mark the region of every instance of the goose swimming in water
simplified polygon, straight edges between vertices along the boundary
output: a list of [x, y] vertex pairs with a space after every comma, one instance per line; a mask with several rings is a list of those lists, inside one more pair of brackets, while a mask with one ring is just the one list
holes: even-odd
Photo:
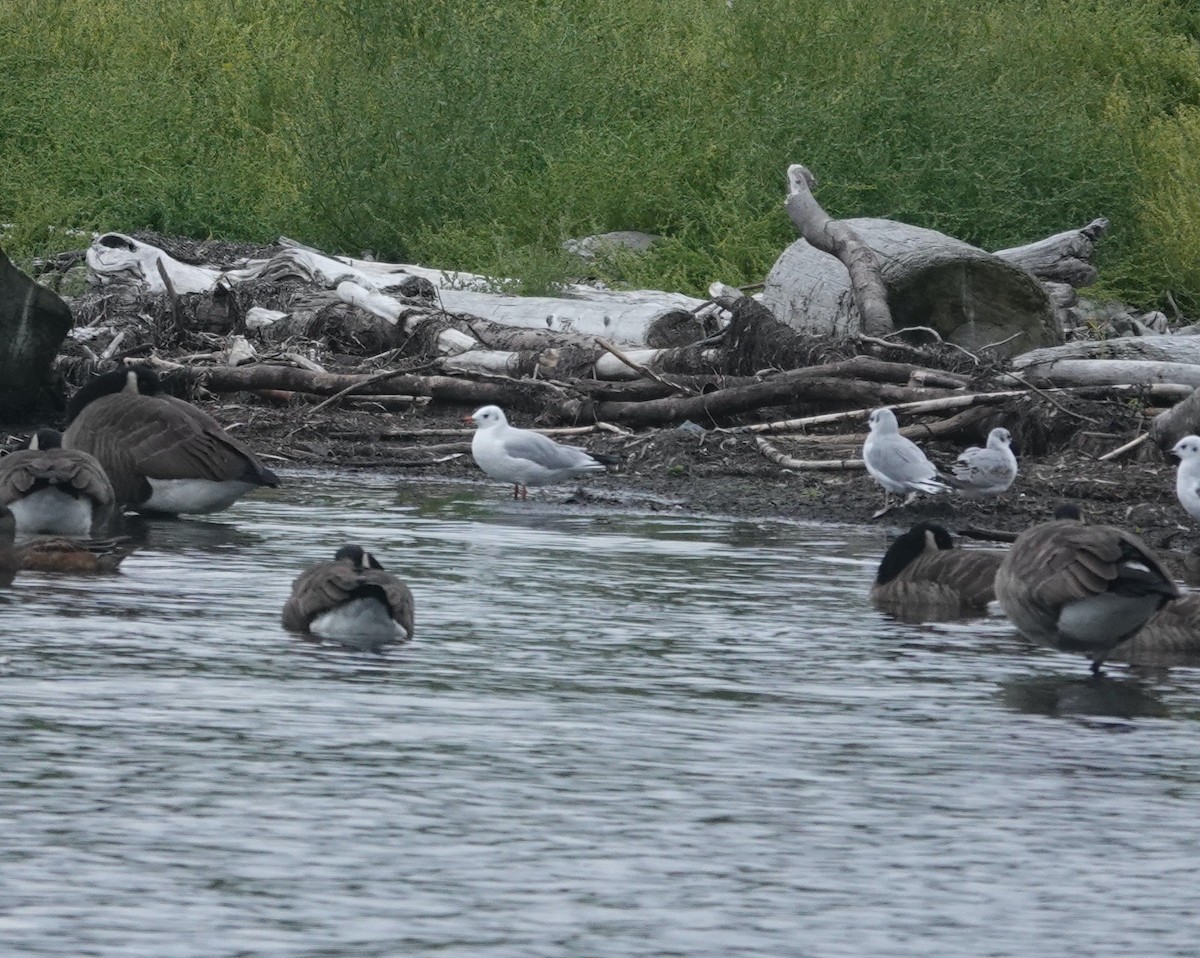
[[106, 473], [97, 459], [85, 452], [61, 448], [61, 433], [51, 429], [40, 429], [30, 437], [25, 448], [0, 458], [0, 504], [8, 507], [15, 519], [17, 532], [23, 534], [55, 534], [84, 537], [109, 524], [113, 517], [115, 502], [114, 492]]
[[291, 594], [283, 608], [282, 623], [287, 630], [347, 641], [376, 645], [397, 640], [397, 625], [404, 631], [404, 639], [412, 639], [414, 632], [414, 605], [411, 591], [398, 577], [386, 571], [372, 555], [357, 545], [349, 544], [338, 549], [332, 561], [318, 563], [301, 573], [294, 581]]
[[995, 599], [994, 577], [1003, 559], [1003, 553], [978, 549], [954, 549], [950, 533], [942, 526], [929, 523], [918, 523], [894, 540], [885, 553], [870, 591], [870, 599], [876, 607], [904, 621], [915, 622], [957, 618], [985, 612], [988, 604]]

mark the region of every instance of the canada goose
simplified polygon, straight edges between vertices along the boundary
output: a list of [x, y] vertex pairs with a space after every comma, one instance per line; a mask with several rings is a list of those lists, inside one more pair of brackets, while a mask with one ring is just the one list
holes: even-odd
[[1109, 656], [1109, 660], [1148, 665], [1193, 664], [1200, 662], [1200, 594], [1190, 593], [1169, 601], [1132, 637], [1115, 647]]
[[99, 460], [109, 477], [118, 503], [138, 511], [178, 514], [202, 514], [223, 510], [255, 486], [278, 486], [278, 479], [243, 444], [228, 435], [216, 420], [195, 406], [174, 397], [158, 394], [159, 380], [149, 369], [139, 368], [102, 375], [85, 384], [73, 398], [67, 410], [71, 421], [62, 439], [63, 447], [89, 452]]
[[480, 408], [463, 420], [477, 425], [472, 441], [472, 454], [475, 461], [485, 473], [495, 479], [514, 485], [513, 499], [527, 497], [527, 486], [547, 485], [579, 475], [606, 471], [604, 464], [584, 450], [560, 444], [539, 433], [510, 426], [503, 411], [498, 406], [491, 405]]
[[905, 621], [928, 621], [932, 619], [953, 618], [984, 612], [989, 602], [995, 599], [994, 577], [1003, 559], [1003, 553], [981, 550], [954, 549], [950, 533], [940, 525], [919, 523], [893, 541], [883, 556], [869, 596], [875, 606]]
[[0, 505], [0, 585], [11, 581], [16, 571], [22, 570], [74, 573], [96, 573], [115, 572], [123, 559], [132, 551], [122, 539], [93, 539], [64, 536], [35, 536], [16, 542], [16, 519], [8, 508]]
[[1017, 538], [997, 572], [995, 583], [997, 600], [1020, 633], [1034, 641], [1065, 650], [1083, 651], [1092, 655], [1092, 670], [1096, 673], [1113, 648], [1136, 633], [1164, 604], [1180, 595], [1177, 587], [1157, 558], [1139, 538], [1113, 526], [1085, 525], [1076, 519], [1058, 519], [1030, 527]]
[[971, 447], [961, 452], [953, 466], [951, 484], [961, 494], [969, 498], [979, 498], [1001, 494], [1011, 486], [1017, 475], [1018, 469], [1017, 460], [1011, 449], [1011, 435], [1007, 429], [998, 426], [990, 431], [985, 447]]
[[1170, 451], [1179, 459], [1176, 478], [1176, 495], [1182, 507], [1193, 519], [1200, 519], [1200, 436], [1189, 435], [1180, 439]]
[[17, 532], [23, 534], [56, 534], [82, 537], [91, 535], [96, 528], [107, 524], [112, 517], [115, 493], [101, 464], [87, 452], [61, 448], [61, 433], [51, 429], [40, 429], [31, 436], [26, 447], [0, 459], [0, 504], [8, 507], [15, 519]]
[[916, 444], [900, 434], [896, 416], [890, 408], [882, 407], [871, 412], [869, 419], [870, 430], [863, 447], [863, 457], [867, 471], [885, 491], [884, 506], [872, 516], [878, 518], [891, 510], [890, 495], [894, 493], [906, 493], [903, 505], [908, 505], [919, 492], [936, 493], [948, 491], [950, 487], [937, 479], [937, 469]]
[[396, 640], [396, 624], [403, 628], [407, 640], [414, 634], [414, 606], [411, 591], [399, 578], [387, 572], [373, 556], [357, 545], [348, 544], [337, 550], [333, 561], [319, 563], [307, 569], [296, 578], [282, 614], [282, 625], [290, 631], [310, 633], [328, 638], [376, 643]]

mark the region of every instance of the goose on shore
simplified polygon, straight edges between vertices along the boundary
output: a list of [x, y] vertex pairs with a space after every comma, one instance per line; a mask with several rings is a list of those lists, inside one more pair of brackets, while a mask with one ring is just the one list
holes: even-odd
[[863, 446], [863, 457], [867, 472], [885, 490], [884, 506], [871, 517], [877, 519], [891, 510], [890, 495], [894, 493], [907, 495], [902, 505], [908, 505], [920, 493], [936, 494], [949, 491], [950, 487], [937, 478], [937, 469], [916, 444], [900, 434], [896, 416], [890, 408], [882, 407], [872, 411], [868, 420], [870, 429]]
[[229, 435], [213, 417], [187, 402], [159, 392], [159, 380], [153, 372], [143, 367], [96, 376], [75, 394], [67, 410], [71, 421], [62, 438], [63, 447], [92, 454], [101, 464], [110, 479], [118, 504], [137, 511], [176, 514], [203, 514], [223, 510], [249, 491], [262, 486], [277, 487], [279, 479], [243, 444]]
[[1011, 436], [1008, 430], [1002, 427], [991, 429], [984, 447], [970, 447], [960, 454], [952, 467], [951, 485], [961, 494], [969, 498], [980, 498], [999, 495], [1008, 490], [1016, 478], [1018, 471], [1017, 460], [1011, 449]]
[[893, 541], [882, 558], [875, 581], [870, 590], [870, 599], [876, 607], [904, 621], [916, 622], [955, 618], [984, 613], [989, 603], [995, 599], [994, 577], [1003, 559], [1003, 553], [979, 549], [955, 549], [950, 533], [942, 526], [929, 523], [918, 523]]
[[463, 420], [477, 426], [471, 445], [473, 459], [489, 477], [514, 485], [513, 498], [527, 498], [527, 487], [547, 485], [589, 473], [605, 472], [605, 464], [584, 450], [560, 444], [540, 433], [510, 426], [503, 411], [498, 406], [491, 405], [480, 408]]
[[374, 557], [357, 545], [347, 544], [336, 552], [333, 560], [319, 563], [302, 572], [294, 581], [291, 594], [283, 608], [281, 624], [290, 631], [313, 634], [326, 638], [376, 645], [397, 640], [397, 625], [403, 630], [405, 641], [414, 635], [414, 603], [411, 591], [398, 577], [386, 571]]
[[1085, 652], [1091, 656], [1093, 673], [1097, 671], [1114, 648], [1136, 634], [1165, 604], [1179, 596], [1179, 590], [1166, 570], [1141, 539], [1117, 527], [1085, 524], [1074, 518], [1063, 518], [1033, 526], [1018, 537], [999, 568], [995, 582], [997, 600], [1013, 624], [1027, 639], [1064, 650]]
[[112, 486], [101, 464], [89, 453], [61, 448], [62, 433], [51, 429], [40, 429], [31, 435], [25, 447], [0, 459], [0, 505], [7, 506], [15, 519], [17, 532], [21, 534], [54, 534], [85, 537], [108, 525], [113, 517], [115, 502]]

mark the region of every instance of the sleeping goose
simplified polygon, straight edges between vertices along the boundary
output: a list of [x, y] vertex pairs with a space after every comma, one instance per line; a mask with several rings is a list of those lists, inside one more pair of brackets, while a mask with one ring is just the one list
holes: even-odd
[[981, 550], [955, 549], [949, 532], [941, 526], [928, 523], [918, 523], [894, 540], [883, 556], [869, 596], [876, 607], [904, 621], [917, 622], [961, 617], [984, 612], [988, 604], [995, 598], [994, 583], [995, 574], [1003, 559], [1003, 553]]
[[863, 455], [866, 470], [885, 491], [884, 506], [871, 517], [877, 519], [891, 510], [890, 497], [892, 493], [905, 493], [906, 497], [902, 505], [907, 505], [921, 492], [934, 494], [948, 491], [950, 487], [938, 480], [936, 467], [915, 443], [900, 434], [896, 416], [890, 408], [882, 407], [872, 411], [869, 417], [869, 434], [864, 442]]
[[93, 454], [108, 474], [118, 503], [138, 511], [177, 514], [200, 514], [221, 511], [255, 487], [278, 485], [278, 478], [241, 443], [227, 434], [216, 420], [188, 402], [160, 393], [158, 377], [147, 368], [121, 370], [94, 378], [77, 392], [68, 407], [69, 425], [62, 437], [63, 447]]
[[491, 405], [480, 408], [463, 420], [477, 426], [471, 445], [473, 459], [488, 476], [514, 486], [513, 498], [527, 498], [527, 487], [551, 484], [588, 473], [605, 472], [605, 464], [584, 450], [561, 444], [540, 433], [510, 426], [503, 411], [498, 406]]
[[13, 514], [8, 508], [0, 505], [0, 584], [8, 584], [18, 570], [76, 573], [98, 573], [115, 572], [123, 559], [131, 552], [126, 539], [109, 538], [105, 539], [77, 538], [69, 536], [44, 536], [24, 537], [17, 543], [16, 538], [17, 523]]
[[411, 639], [414, 631], [414, 606], [411, 591], [399, 578], [385, 571], [377, 559], [357, 545], [348, 544], [338, 550], [332, 561], [318, 563], [303, 572], [293, 583], [292, 592], [283, 609], [282, 624], [286, 629], [346, 641], [379, 644], [397, 640], [397, 624], [404, 630], [404, 639]]
[[1162, 606], [1179, 595], [1178, 588], [1157, 558], [1139, 538], [1116, 527], [1085, 524], [1068, 517], [1033, 526], [1017, 538], [997, 572], [995, 583], [998, 602], [1019, 632], [1031, 640], [1061, 649], [1087, 652], [1092, 658], [1092, 671], [1096, 673], [1112, 649], [1135, 634]]
[[1167, 602], [1136, 634], [1113, 649], [1108, 660], [1144, 665], [1200, 664], [1200, 594], [1189, 593]]
[[61, 433], [51, 429], [40, 429], [31, 436], [26, 447], [0, 459], [0, 504], [8, 507], [15, 520], [17, 532], [23, 534], [54, 534], [85, 537], [111, 520], [114, 509], [114, 491], [101, 464], [85, 451], [61, 449]]

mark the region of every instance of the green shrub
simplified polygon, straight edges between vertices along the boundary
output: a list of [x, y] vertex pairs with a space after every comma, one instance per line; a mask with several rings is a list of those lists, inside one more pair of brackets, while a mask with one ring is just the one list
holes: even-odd
[[646, 256], [614, 255], [595, 266], [611, 282], [701, 292], [713, 281], [757, 283], [795, 233], [782, 208], [785, 167], [802, 161], [819, 176], [818, 200], [835, 216], [886, 216], [942, 230], [989, 249], [1017, 245], [1106, 215], [1114, 225], [1099, 247], [1104, 292], [1149, 304], [1170, 290], [1179, 302], [1200, 306], [1200, 182], [1194, 161], [1200, 100], [1199, 14], [1184, 0], [894, 0], [670, 0], [330, 0], [10, 0], [0, 7], [0, 69], [8, 82], [0, 113], [0, 221], [17, 224], [6, 241], [18, 253], [55, 240], [46, 227], [164, 231], [262, 242], [284, 233], [325, 248], [510, 276], [526, 291], [552, 289], [577, 267], [559, 251], [564, 238], [617, 229], [653, 231], [666, 239]]

